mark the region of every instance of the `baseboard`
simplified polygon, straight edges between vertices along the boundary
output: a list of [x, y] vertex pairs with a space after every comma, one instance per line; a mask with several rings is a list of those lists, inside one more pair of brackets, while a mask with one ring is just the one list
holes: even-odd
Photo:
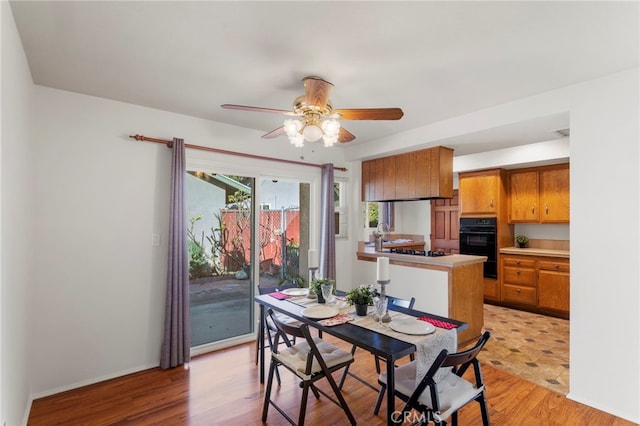
[[622, 413], [616, 410], [613, 410], [609, 407], [605, 407], [593, 401], [587, 400], [577, 397], [570, 391], [566, 398], [593, 408], [631, 422], [638, 424], [640, 424], [640, 417], [635, 418], [629, 413]]

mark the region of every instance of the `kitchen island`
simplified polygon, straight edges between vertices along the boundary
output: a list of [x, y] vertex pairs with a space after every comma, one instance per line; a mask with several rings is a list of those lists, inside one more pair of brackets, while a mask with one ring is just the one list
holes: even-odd
[[458, 338], [460, 347], [477, 339], [481, 334], [484, 323], [483, 292], [483, 264], [487, 258], [483, 256], [460, 255], [456, 254], [433, 257], [391, 253], [388, 249], [378, 252], [360, 241], [357, 253], [358, 264], [356, 280], [361, 284], [367, 283], [376, 284], [376, 262], [378, 257], [388, 257], [391, 282], [385, 287], [388, 295], [403, 298], [415, 297], [416, 301], [415, 308], [420, 310], [466, 322], [469, 326], [467, 330], [460, 332]]

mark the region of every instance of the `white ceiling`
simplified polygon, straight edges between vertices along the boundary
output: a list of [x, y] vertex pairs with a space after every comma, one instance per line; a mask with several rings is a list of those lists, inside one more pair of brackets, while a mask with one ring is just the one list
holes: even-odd
[[[361, 143], [496, 105], [638, 66], [638, 2], [479, 2], [360, 2], [178, 1], [60, 2], [12, 1], [11, 5], [35, 84], [47, 86], [203, 118], [267, 132], [282, 125], [282, 115], [221, 109], [223, 102], [289, 110], [295, 97], [303, 93], [301, 78], [316, 74], [335, 84], [331, 96], [334, 108], [402, 107], [406, 115], [399, 121], [349, 121], [342, 124], [357, 137], [351, 144]], [[556, 117], [548, 122], [527, 123], [493, 134], [478, 135], [478, 144], [462, 144], [458, 155], [557, 138], [553, 131], [569, 125]], [[448, 145], [456, 149], [456, 141], [448, 141]]]

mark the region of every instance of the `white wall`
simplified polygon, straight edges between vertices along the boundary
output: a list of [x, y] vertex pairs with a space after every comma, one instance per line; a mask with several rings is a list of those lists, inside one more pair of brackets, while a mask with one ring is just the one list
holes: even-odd
[[0, 259], [0, 321], [1, 327], [0, 350], [0, 423], [10, 425], [21, 424], [29, 411], [30, 381], [30, 366], [28, 362], [29, 344], [29, 297], [31, 278], [30, 273], [37, 264], [33, 263], [33, 254], [37, 247], [32, 246], [28, 238], [29, 230], [32, 225], [30, 200], [32, 180], [37, 174], [30, 162], [32, 154], [28, 136], [33, 124], [30, 120], [33, 88], [25, 56], [20, 43], [8, 2], [2, 0], [0, 4], [2, 52], [1, 71], [2, 82], [1, 89], [2, 96], [0, 158], [0, 190], [1, 210], [0, 233], [1, 238]]
[[[438, 123], [368, 144], [368, 155], [382, 155], [389, 147], [406, 148], [412, 143], [438, 145], [439, 138], [448, 138], [478, 131], [483, 124], [490, 128], [526, 121], [551, 114], [569, 114], [571, 123], [571, 263], [570, 398], [640, 424], [640, 340], [639, 207], [640, 190], [639, 173], [639, 83], [638, 68], [628, 71], [530, 97]], [[348, 148], [347, 159], [354, 160], [364, 155], [361, 147]], [[493, 167], [501, 164], [482, 163], [478, 168]], [[613, 254], [607, 257], [602, 252], [608, 248]], [[569, 235], [561, 229], [560, 234]]]

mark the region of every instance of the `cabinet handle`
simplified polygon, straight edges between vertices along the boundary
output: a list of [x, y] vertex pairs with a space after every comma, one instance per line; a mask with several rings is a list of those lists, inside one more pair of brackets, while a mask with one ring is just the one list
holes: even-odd
[[531, 209], [531, 213], [534, 214], [535, 214], [535, 206], [532, 206]]
[[559, 268], [559, 265], [558, 264], [554, 264], [554, 268], [557, 269]]
[[545, 214], [549, 215], [547, 214], [549, 214], [549, 210], [548, 206], [545, 206]]
[[517, 270], [516, 273], [518, 275], [520, 275], [521, 271], [519, 270]]
[[490, 207], [493, 208], [494, 207], [494, 203], [493, 198], [490, 203]]
[[520, 293], [521, 291], [520, 287], [519, 289], [518, 287], [516, 290], [517, 293]]
[[520, 260], [518, 260], [515, 262], [517, 266], [518, 265], [520, 264]]

